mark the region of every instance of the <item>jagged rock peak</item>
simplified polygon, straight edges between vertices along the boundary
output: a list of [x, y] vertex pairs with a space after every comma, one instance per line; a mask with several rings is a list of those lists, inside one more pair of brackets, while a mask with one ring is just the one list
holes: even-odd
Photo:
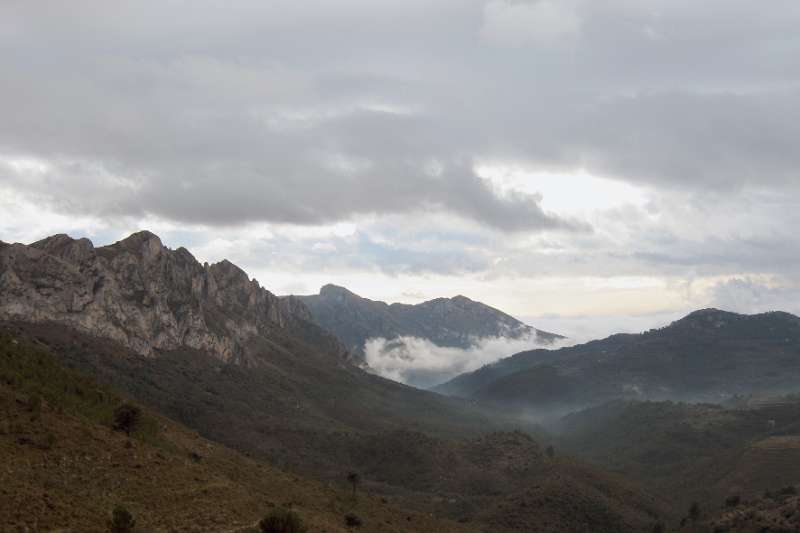
[[[95, 249], [88, 239], [75, 240], [66, 235], [55, 235], [28, 246], [20, 244], [0, 248], [0, 319], [33, 322], [53, 322], [116, 341], [143, 355], [151, 356], [160, 351], [187, 347], [209, 352], [224, 360], [239, 360], [247, 355], [247, 348], [256, 337], [269, 338], [273, 335], [293, 336], [295, 332], [309, 332], [318, 326], [307, 324], [310, 314], [302, 301], [283, 301], [251, 279], [243, 270], [227, 260], [208, 267], [202, 265], [184, 248], [172, 250], [164, 246], [160, 238], [149, 231], [141, 231], [113, 244]], [[344, 357], [346, 352], [330, 334], [314, 330], [314, 336], [325, 351]]]
[[115, 243], [101, 248], [103, 250], [109, 251], [113, 253], [120, 253], [127, 252], [136, 254], [141, 253], [149, 255], [156, 255], [166, 249], [161, 240], [158, 236], [147, 230], [143, 230], [132, 234], [126, 238]]
[[220, 282], [225, 284], [240, 283], [238, 284], [247, 283], [251, 280], [250, 279], [246, 272], [242, 269], [228, 260], [224, 258], [223, 260], [210, 266], [209, 269], [213, 276]]
[[95, 250], [91, 241], [86, 238], [75, 239], [66, 234], [57, 234], [35, 242], [30, 245], [33, 248], [37, 249], [71, 263], [81, 263], [95, 258]]

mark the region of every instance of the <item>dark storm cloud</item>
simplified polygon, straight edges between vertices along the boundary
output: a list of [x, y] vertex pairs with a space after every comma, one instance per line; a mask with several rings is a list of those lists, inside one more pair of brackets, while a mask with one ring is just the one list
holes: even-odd
[[139, 2], [125, 6], [103, 2], [6, 2], [0, 9], [0, 57], [4, 77], [0, 97], [0, 157], [44, 161], [48, 167], [36, 171], [6, 162], [0, 172], [0, 182], [66, 211], [110, 216], [152, 214], [175, 220], [215, 224], [263, 221], [317, 225], [361, 215], [445, 211], [503, 231], [588, 230], [586, 225], [544, 211], [536, 194], [500, 194], [472, 170], [476, 162], [522, 163], [537, 168], [585, 171], [667, 189], [733, 189], [754, 186], [797, 193], [800, 162], [800, 67], [798, 63], [800, 7], [794, 0], [780, 0], [766, 5], [749, 1], [571, 0], [412, 1], [392, 3], [349, 0], [345, 2], [244, 2], [232, 6], [211, 2]]

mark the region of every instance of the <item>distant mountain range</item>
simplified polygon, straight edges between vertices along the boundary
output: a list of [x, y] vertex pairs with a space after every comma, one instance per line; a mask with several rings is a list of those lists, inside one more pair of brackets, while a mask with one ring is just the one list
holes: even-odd
[[473, 372], [461, 375], [435, 389], [439, 392], [492, 404], [525, 408], [570, 408], [592, 405], [619, 398], [721, 401], [732, 396], [760, 392], [789, 392], [800, 388], [800, 318], [787, 313], [775, 312], [749, 316], [711, 309], [694, 312], [664, 328], [634, 335], [622, 334], [559, 350], [535, 350], [519, 353]]
[[502, 311], [460, 295], [452, 298], [439, 298], [414, 305], [398, 303], [389, 304], [360, 297], [345, 288], [334, 285], [325, 285], [317, 295], [295, 297], [307, 306], [314, 321], [337, 336], [352, 353], [363, 360], [365, 343], [368, 339], [379, 338], [390, 340], [402, 337], [414, 337], [428, 340], [438, 346], [466, 349], [473, 345], [477, 339], [491, 337], [504, 337], [514, 339], [532, 337], [541, 345], [548, 345], [564, 337], [536, 329], [523, 323]]

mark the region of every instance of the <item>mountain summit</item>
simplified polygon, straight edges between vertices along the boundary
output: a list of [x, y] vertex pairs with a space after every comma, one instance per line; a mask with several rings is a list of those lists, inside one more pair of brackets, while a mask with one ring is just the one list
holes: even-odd
[[87, 239], [74, 239], [64, 234], [55, 235], [29, 245], [15, 244], [0, 247], [0, 319], [56, 323], [117, 342], [141, 355], [152, 356], [156, 351], [190, 348], [208, 352], [225, 361], [247, 361], [247, 345], [257, 336], [269, 339], [277, 335], [294, 335], [315, 339], [322, 350], [345, 358], [345, 351], [335, 338], [310, 322], [310, 313], [302, 303], [294, 299], [281, 299], [262, 287], [230, 261], [201, 265], [186, 248], [168, 249], [154, 233], [141, 231], [113, 244], [97, 248]]
[[425, 339], [443, 347], [469, 348], [477, 338], [495, 337], [521, 338], [534, 335], [540, 344], [550, 344], [563, 337], [528, 326], [502, 311], [460, 295], [452, 298], [438, 298], [415, 305], [396, 303], [390, 304], [361, 297], [343, 287], [329, 284], [322, 287], [318, 295], [296, 296], [309, 308], [313, 320], [339, 338], [350, 351], [363, 357], [365, 342], [372, 338], [393, 339], [404, 336]]

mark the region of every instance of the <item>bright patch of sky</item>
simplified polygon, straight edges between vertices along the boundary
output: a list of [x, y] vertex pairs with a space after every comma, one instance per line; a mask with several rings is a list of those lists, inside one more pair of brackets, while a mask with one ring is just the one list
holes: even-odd
[[595, 176], [583, 170], [569, 173], [547, 172], [526, 169], [522, 167], [491, 164], [483, 164], [476, 168], [477, 175], [487, 179], [502, 193], [508, 194], [514, 191], [540, 195], [544, 210], [562, 214], [578, 216], [608, 209], [630, 205], [640, 207], [646, 206], [648, 199], [647, 189], [621, 181]]

